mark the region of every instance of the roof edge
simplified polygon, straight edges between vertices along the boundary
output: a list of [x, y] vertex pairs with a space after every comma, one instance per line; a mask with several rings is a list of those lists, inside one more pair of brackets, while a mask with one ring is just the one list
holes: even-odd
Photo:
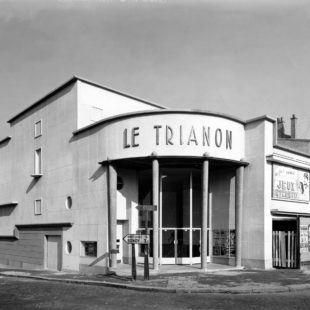
[[135, 96], [130, 95], [126, 93], [121, 92], [112, 88], [108, 87], [102, 85], [91, 81], [81, 77], [77, 77], [76, 75], [76, 78], [77, 80], [88, 84], [102, 89], [128, 98], [133, 99], [146, 104], [162, 109], [166, 109], [166, 107], [161, 105], [156, 104], [140, 98]]
[[247, 122], [244, 123], [248, 124], [258, 121], [262, 121], [264, 120], [269, 121], [273, 123], [277, 122], [276, 121], [276, 119], [274, 119], [274, 118], [267, 115], [263, 115], [258, 117], [256, 117], [245, 121]]
[[55, 88], [29, 106], [8, 120], [7, 123], [11, 123], [23, 115], [39, 105], [44, 101], [48, 99], [60, 91], [77, 81], [80, 81], [88, 84], [108, 91], [128, 98], [136, 100], [141, 102], [161, 109], [165, 109], [165, 107], [147, 101], [127, 94], [117, 91], [113, 89], [88, 80], [78, 76], [74, 76], [59, 86]]
[[272, 147], [280, 150], [285, 151], [298, 155], [303, 156], [307, 158], [310, 158], [310, 154], [300, 151], [297, 151], [294, 149], [280, 145], [277, 144]]

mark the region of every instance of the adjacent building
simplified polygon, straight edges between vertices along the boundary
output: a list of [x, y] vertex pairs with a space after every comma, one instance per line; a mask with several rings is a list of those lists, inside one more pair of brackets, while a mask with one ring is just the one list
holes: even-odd
[[[310, 262], [310, 228], [309, 179], [310, 163], [309, 140], [296, 138], [296, 116], [292, 118], [291, 136], [284, 133], [283, 120], [265, 116], [246, 121], [225, 114], [193, 110], [172, 110], [104, 87], [78, 77], [74, 77], [9, 120], [11, 134], [0, 141], [0, 266], [37, 269], [75, 270], [85, 273], [101, 273], [131, 262], [131, 249], [122, 239], [127, 234], [150, 234], [149, 252], [152, 265], [155, 270], [164, 264], [199, 264], [203, 270], [208, 269], [208, 262], [237, 266], [268, 269], [275, 267], [298, 268]], [[138, 262], [143, 262], [144, 245], [136, 245]], [[155, 205], [155, 211], [142, 211], [137, 205]]]

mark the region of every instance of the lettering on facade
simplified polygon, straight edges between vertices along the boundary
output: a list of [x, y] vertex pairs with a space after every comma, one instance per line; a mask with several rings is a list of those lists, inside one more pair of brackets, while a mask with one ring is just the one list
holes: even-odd
[[[219, 148], [224, 148], [231, 151], [233, 142], [232, 131], [230, 130], [224, 130], [220, 128], [213, 129], [208, 126], [203, 126], [197, 129], [195, 126], [191, 126], [190, 129], [185, 130], [182, 125], [174, 128], [168, 125], [154, 125], [153, 128], [154, 132], [153, 135], [148, 133], [148, 137], [151, 139], [154, 139], [154, 144], [158, 146], [161, 145], [165, 145], [169, 146], [178, 145], [199, 146], [200, 145], [205, 146], [209, 146], [213, 145]], [[138, 138], [140, 134], [140, 127], [135, 127], [130, 129], [124, 129], [123, 134], [123, 148], [139, 147]]]
[[309, 172], [290, 167], [279, 165], [273, 164], [273, 198], [283, 200], [290, 200], [304, 202], [309, 202]]
[[130, 139], [128, 136], [128, 131], [126, 128], [123, 132], [123, 146], [124, 148], [137, 147], [139, 146], [139, 143], [137, 142], [137, 138], [139, 135], [139, 127], [133, 127], [130, 132]]

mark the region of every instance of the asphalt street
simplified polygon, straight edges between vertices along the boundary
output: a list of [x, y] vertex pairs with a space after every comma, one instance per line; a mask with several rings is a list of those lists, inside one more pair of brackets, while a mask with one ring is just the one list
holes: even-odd
[[277, 309], [281, 310], [292, 309], [309, 309], [310, 301], [310, 291], [303, 291], [284, 293], [260, 294], [194, 294], [184, 293], [180, 294], [155, 292], [145, 292], [107, 287], [52, 282], [18, 278], [0, 277], [0, 309], [73, 309], [77, 310], [82, 309], [164, 309], [242, 309]]

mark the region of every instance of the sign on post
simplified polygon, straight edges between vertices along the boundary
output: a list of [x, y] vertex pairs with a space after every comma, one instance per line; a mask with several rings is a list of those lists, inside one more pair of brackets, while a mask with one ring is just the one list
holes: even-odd
[[145, 235], [135, 234], [127, 234], [123, 239], [126, 243], [131, 244], [149, 244], [150, 242], [150, 240], [149, 235], [143, 234]]
[[[145, 233], [149, 234], [148, 233], [148, 229], [149, 213], [155, 211], [157, 211], [157, 205], [138, 205], [137, 208], [138, 210], [143, 212], [145, 215]], [[144, 249], [144, 279], [147, 280], [149, 279], [149, 258], [148, 260], [149, 252], [149, 244], [145, 244]]]

